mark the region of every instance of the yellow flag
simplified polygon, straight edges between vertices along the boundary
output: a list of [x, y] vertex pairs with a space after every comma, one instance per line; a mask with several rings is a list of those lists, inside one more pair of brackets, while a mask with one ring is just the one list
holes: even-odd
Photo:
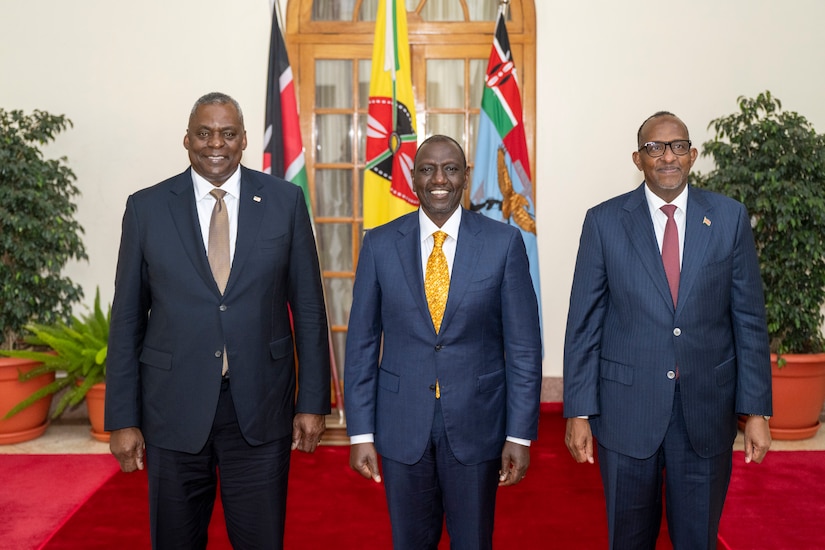
[[409, 45], [407, 35], [406, 9], [404, 0], [379, 0], [375, 31], [369, 98], [368, 122], [366, 148], [366, 168], [364, 176], [363, 217], [364, 228], [368, 229], [380, 225], [416, 209], [419, 203], [412, 189], [412, 166], [417, 145], [415, 111], [411, 77]]

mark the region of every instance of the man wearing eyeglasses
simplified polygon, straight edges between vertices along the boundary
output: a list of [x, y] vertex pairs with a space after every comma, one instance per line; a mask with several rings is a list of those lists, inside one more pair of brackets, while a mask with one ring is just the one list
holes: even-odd
[[684, 123], [670, 112], [656, 112], [639, 127], [633, 161], [645, 178], [639, 188], [589, 209], [584, 222], [571, 294], [564, 353], [564, 413], [567, 418], [566, 445], [577, 463], [594, 463], [594, 437], [598, 445], [598, 458], [606, 496], [610, 549], [655, 549], [661, 522], [663, 485], [668, 532], [675, 549], [715, 549], [719, 524], [732, 466], [732, 445], [737, 432], [737, 415], [747, 415], [744, 437], [745, 463], [761, 463], [771, 443], [767, 419], [772, 412], [769, 350], [761, 278], [748, 214], [741, 202], [688, 185], [688, 175], [697, 156]]

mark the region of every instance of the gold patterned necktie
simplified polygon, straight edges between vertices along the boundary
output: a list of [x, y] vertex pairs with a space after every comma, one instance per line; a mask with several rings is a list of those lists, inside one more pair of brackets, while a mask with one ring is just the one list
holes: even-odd
[[441, 231], [433, 233], [434, 247], [428, 259], [425, 277], [425, 292], [432, 321], [437, 334], [440, 330], [443, 317], [449, 291], [450, 277], [446, 258], [442, 246], [448, 234]]
[[[213, 189], [210, 193], [216, 200], [210, 220], [207, 251], [208, 259], [213, 276], [222, 295], [224, 293], [229, 276], [230, 270], [229, 227], [227, 208], [224, 200], [225, 190], [219, 189]], [[222, 377], [228, 372], [228, 359], [225, 345], [222, 357]]]
[[223, 295], [230, 273], [229, 229], [228, 215], [224, 198], [226, 191], [219, 189], [213, 189], [210, 193], [216, 200], [211, 216], [208, 237], [208, 259], [216, 284]]

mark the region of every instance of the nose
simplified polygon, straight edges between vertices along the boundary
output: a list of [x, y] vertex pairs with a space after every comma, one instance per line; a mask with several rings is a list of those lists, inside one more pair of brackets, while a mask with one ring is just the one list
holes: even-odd
[[433, 180], [438, 182], [445, 181], [447, 180], [445, 168], [441, 167], [436, 167], [433, 176]]
[[207, 145], [212, 148], [221, 148], [224, 144], [223, 136], [221, 132], [212, 132], [209, 137], [208, 142], [207, 140]]

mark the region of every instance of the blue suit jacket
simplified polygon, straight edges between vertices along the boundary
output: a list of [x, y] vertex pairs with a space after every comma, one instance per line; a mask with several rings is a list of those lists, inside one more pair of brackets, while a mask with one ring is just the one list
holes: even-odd
[[647, 458], [655, 452], [664, 438], [671, 415], [675, 384], [666, 374], [677, 366], [685, 419], [691, 444], [697, 453], [706, 458], [730, 449], [736, 434], [736, 413], [771, 414], [771, 380], [769, 352], [761, 278], [748, 215], [741, 202], [691, 186], [689, 190], [678, 306], [674, 310], [642, 183], [638, 189], [589, 209], [584, 223], [572, 290], [565, 343], [564, 372], [564, 408], [566, 417], [589, 415], [595, 438], [605, 447], [636, 458]]
[[528, 258], [518, 229], [465, 210], [462, 214], [447, 304], [439, 335], [435, 333], [424, 293], [418, 212], [414, 212], [365, 233], [356, 275], [350, 317], [345, 368], [345, 398], [348, 434], [374, 433], [377, 453], [401, 463], [414, 464], [422, 455], [432, 430], [435, 399], [431, 386], [439, 379], [442, 412], [451, 449], [458, 460], [467, 465], [500, 458], [505, 436], [536, 439], [541, 378], [541, 347], [537, 303], [528, 268]]
[[[231, 375], [231, 389], [241, 430], [248, 443], [261, 444], [291, 434], [294, 412], [325, 414], [330, 411], [330, 377], [326, 317], [316, 249], [303, 194], [296, 185], [242, 167], [236, 246], [230, 276], [223, 296], [219, 291], [210, 270], [196, 210], [191, 170], [129, 196], [126, 207], [117, 269], [107, 363], [106, 430], [139, 426], [148, 444], [168, 449], [197, 453], [210, 433], [221, 387], [221, 352], [226, 345]], [[299, 387], [296, 405], [294, 348], [300, 364]], [[287, 303], [292, 309], [295, 336], [293, 340]]]

